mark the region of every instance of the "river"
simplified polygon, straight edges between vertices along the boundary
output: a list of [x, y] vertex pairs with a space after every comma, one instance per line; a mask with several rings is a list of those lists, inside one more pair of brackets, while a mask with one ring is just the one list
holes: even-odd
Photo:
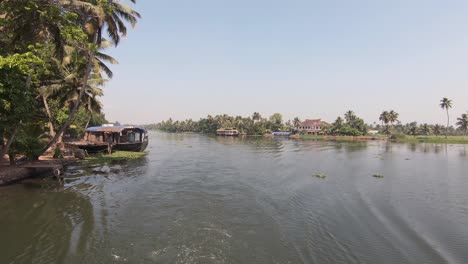
[[[76, 166], [68, 168], [63, 188], [50, 179], [27, 180], [22, 183], [0, 188], [0, 263], [272, 263], [468, 263], [468, 158], [466, 145], [402, 144], [382, 142], [340, 142], [253, 138], [225, 138], [191, 134], [172, 134], [151, 132], [148, 156], [140, 160], [111, 166], [109, 173], [99, 173]], [[319, 173], [327, 176], [323, 178], [313, 176]], [[384, 176], [376, 179], [375, 174]]]

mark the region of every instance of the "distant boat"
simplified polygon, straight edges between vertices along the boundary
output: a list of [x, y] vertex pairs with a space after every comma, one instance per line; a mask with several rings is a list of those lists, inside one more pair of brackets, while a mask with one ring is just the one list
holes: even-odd
[[237, 129], [233, 128], [221, 128], [215, 131], [218, 136], [237, 136], [239, 135], [239, 131]]
[[141, 127], [131, 126], [100, 126], [98, 127], [90, 127], [85, 130], [85, 134], [83, 139], [79, 141], [66, 142], [66, 145], [83, 149], [90, 153], [104, 152], [108, 151], [109, 143], [113, 150], [131, 151], [140, 152], [144, 151], [148, 144], [148, 139], [147, 130]]

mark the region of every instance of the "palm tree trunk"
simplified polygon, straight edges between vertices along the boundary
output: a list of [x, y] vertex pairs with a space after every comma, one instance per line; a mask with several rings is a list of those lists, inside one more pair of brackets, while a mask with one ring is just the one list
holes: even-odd
[[92, 113], [90, 113], [90, 117], [88, 119], [86, 124], [85, 129], [89, 127], [88, 126], [92, 117]]
[[[4, 147], [1, 151], [0, 154], [0, 158], [2, 158], [4, 157], [6, 153], [8, 153], [10, 147], [13, 142], [16, 135], [18, 131], [21, 121], [14, 127], [12, 134], [11, 133], [10, 137]], [[11, 165], [11, 161], [10, 159], [10, 163]]]
[[55, 136], [55, 131], [53, 126], [51, 113], [47, 102], [47, 98], [44, 96], [42, 96], [43, 101], [46, 111], [46, 112], [48, 116], [48, 122], [49, 132], [52, 137]]
[[62, 126], [59, 131], [58, 131], [47, 145], [42, 149], [41, 154], [45, 152], [52, 146], [56, 143], [59, 138], [60, 138], [71, 123], [76, 113], [79, 108], [80, 103], [85, 91], [86, 86], [90, 75], [91, 73], [93, 62], [95, 54], [94, 52], [90, 52], [88, 58], [88, 62], [82, 86], [73, 108], [72, 109], [67, 120]]
[[449, 122], [449, 117], [448, 108], [446, 108], [447, 116], [447, 123], [445, 136], [446, 140], [448, 138], [448, 134]]

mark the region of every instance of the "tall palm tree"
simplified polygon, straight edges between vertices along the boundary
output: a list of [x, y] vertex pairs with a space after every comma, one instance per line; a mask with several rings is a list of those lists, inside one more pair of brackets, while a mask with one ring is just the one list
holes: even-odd
[[448, 134], [448, 130], [450, 122], [449, 121], [449, 108], [452, 108], [452, 100], [447, 99], [449, 98], [444, 97], [441, 101], [440, 99], [440, 106], [441, 108], [446, 110], [447, 116], [447, 124], [445, 136], [447, 139]]
[[351, 123], [356, 119], [356, 115], [355, 114], [352, 110], [348, 110], [345, 114], [345, 119], [347, 123]]
[[398, 121], [399, 114], [393, 110], [392, 109], [389, 113], [388, 111], [388, 119], [392, 126], [393, 126], [393, 123]]
[[457, 121], [456, 125], [461, 129], [464, 131], [465, 136], [467, 135], [468, 127], [468, 114], [462, 114], [461, 117], [457, 118], [458, 121]]
[[[103, 41], [103, 29], [107, 29], [107, 34], [117, 47], [121, 38], [126, 36], [127, 30], [125, 22], [129, 23], [133, 27], [135, 26], [140, 14], [131, 8], [120, 3], [120, 0], [94, 1], [89, 2], [74, 0], [76, 1], [63, 1], [71, 4], [74, 8], [78, 8], [82, 13], [84, 20], [84, 27], [89, 36], [89, 42], [94, 46], [99, 47]], [[96, 53], [93, 49], [86, 50], [87, 62], [85, 70], [81, 89], [67, 120], [56, 134], [43, 150], [44, 152], [57, 142], [58, 138], [63, 134], [65, 130], [71, 123], [79, 107], [82, 98], [85, 93], [85, 88], [91, 75], [92, 69], [96, 65], [95, 61]], [[137, 0], [129, 0], [134, 3]]]
[[386, 126], [389, 122], [389, 112], [385, 111], [384, 111], [380, 114], [379, 119], [379, 121], [383, 122], [382, 123], [383, 126], [385, 124]]
[[[386, 134], [389, 134], [390, 132], [390, 128], [389, 130], [388, 124], [390, 121], [390, 113], [388, 111], [384, 111], [380, 114], [379, 119], [382, 122], [383, 130]], [[385, 127], [384, 125], [385, 123]]]

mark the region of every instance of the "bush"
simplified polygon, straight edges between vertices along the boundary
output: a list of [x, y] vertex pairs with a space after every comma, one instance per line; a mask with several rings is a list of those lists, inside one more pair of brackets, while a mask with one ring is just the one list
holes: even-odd
[[406, 137], [406, 135], [404, 134], [398, 133], [394, 133], [396, 134], [393, 134], [388, 138], [392, 141], [401, 141], [405, 139]]
[[12, 155], [21, 154], [25, 155], [28, 160], [37, 160], [42, 151], [42, 149], [46, 146], [45, 137], [44, 131], [42, 126], [38, 124], [30, 124], [23, 127], [18, 133], [15, 140], [10, 148], [10, 152]]

